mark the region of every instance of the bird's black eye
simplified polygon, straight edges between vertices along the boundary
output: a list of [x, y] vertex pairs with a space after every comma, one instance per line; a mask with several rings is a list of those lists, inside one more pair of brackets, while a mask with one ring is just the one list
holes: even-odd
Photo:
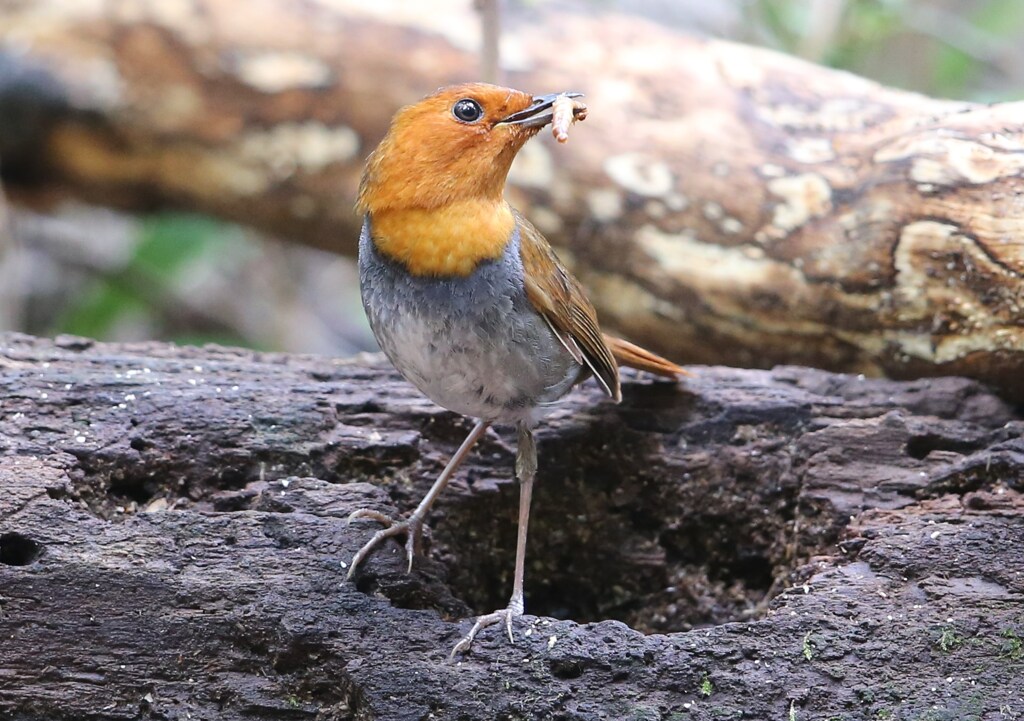
[[479, 121], [483, 116], [483, 110], [480, 104], [476, 101], [468, 98], [464, 98], [456, 102], [452, 111], [455, 118], [462, 122], [471, 123]]

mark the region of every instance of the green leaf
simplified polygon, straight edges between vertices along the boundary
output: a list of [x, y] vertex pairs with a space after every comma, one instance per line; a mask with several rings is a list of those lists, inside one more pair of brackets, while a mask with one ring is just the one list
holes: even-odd
[[155, 216], [148, 219], [143, 223], [139, 244], [134, 255], [133, 264], [163, 279], [173, 278], [176, 272], [190, 261], [202, 255], [220, 242], [229, 226], [210, 217], [194, 214], [173, 213]]

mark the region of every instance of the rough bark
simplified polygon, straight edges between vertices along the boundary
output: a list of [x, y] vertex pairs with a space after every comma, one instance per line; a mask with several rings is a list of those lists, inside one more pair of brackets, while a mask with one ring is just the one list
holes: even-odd
[[540, 463], [527, 576], [528, 616], [516, 625], [515, 646], [492, 629], [461, 662], [446, 658], [472, 612], [501, 605], [508, 590], [516, 506], [509, 433], [487, 435], [432, 516], [432, 552], [407, 576], [397, 542], [377, 551], [350, 584], [343, 564], [377, 526], [344, 521], [355, 507], [408, 511], [469, 427], [466, 422], [429, 404], [374, 356], [344, 362], [215, 348], [95, 344], [75, 337], [46, 341], [10, 334], [0, 338], [0, 712], [4, 719], [709, 719], [1009, 719], [1024, 711], [1024, 494], [1024, 420], [974, 381], [953, 378], [897, 383], [788, 367], [769, 371], [706, 368], [680, 388], [630, 376], [619, 407], [588, 386], [575, 391], [539, 429]]
[[[509, 23], [505, 44], [511, 84], [536, 91], [585, 90], [592, 115], [566, 148], [532, 142], [514, 173], [512, 197], [565, 252], [587, 284], [604, 319], [635, 338], [680, 360], [766, 367], [782, 362], [901, 377], [959, 373], [997, 384], [1014, 397], [1024, 397], [1024, 328], [1020, 325], [1024, 263], [1024, 103], [976, 105], [927, 99], [766, 51], [681, 35], [634, 18], [547, 14]], [[170, 202], [258, 225], [282, 236], [347, 253], [354, 252], [357, 222], [351, 210], [363, 156], [379, 139], [393, 110], [445, 82], [475, 78], [477, 25], [468, 3], [428, 18], [406, 19], [394, 5], [375, 12], [365, 2], [253, 0], [241, 18], [233, 0], [81, 2], [74, 0], [3, 1], [0, 25], [5, 51], [3, 146], [10, 176], [54, 182], [97, 202], [143, 208]]]

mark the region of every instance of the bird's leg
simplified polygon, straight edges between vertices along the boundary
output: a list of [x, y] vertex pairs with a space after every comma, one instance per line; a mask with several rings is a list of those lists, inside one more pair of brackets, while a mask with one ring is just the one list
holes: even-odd
[[406, 520], [399, 522], [377, 511], [366, 509], [355, 510], [348, 518], [349, 523], [355, 519], [368, 518], [381, 522], [385, 527], [377, 532], [353, 557], [346, 578], [351, 578], [358, 566], [377, 545], [387, 538], [403, 534], [407, 536], [405, 547], [408, 559], [408, 569], [411, 573], [414, 555], [419, 548], [422, 531], [426, 516], [435, 501], [447, 485], [451, 477], [474, 445], [489, 427], [490, 422], [480, 420], [473, 428], [414, 511]]
[[491, 625], [504, 622], [510, 642], [514, 643], [512, 628], [512, 620], [524, 613], [524, 579], [526, 546], [533, 484], [537, 466], [537, 451], [532, 431], [526, 423], [520, 422], [517, 427], [518, 435], [516, 462], [516, 472], [520, 485], [520, 497], [514, 577], [512, 593], [507, 607], [477, 618], [469, 633], [454, 647], [451, 653], [452, 658], [457, 653], [468, 651], [479, 631]]

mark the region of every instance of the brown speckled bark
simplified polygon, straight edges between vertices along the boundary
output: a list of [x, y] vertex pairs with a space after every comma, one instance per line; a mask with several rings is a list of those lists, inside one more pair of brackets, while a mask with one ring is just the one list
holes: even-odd
[[[960, 373], [996, 384], [1014, 398], [1023, 398], [1024, 216], [1024, 103], [979, 105], [931, 100], [754, 48], [690, 38], [633, 18], [552, 15], [508, 27], [509, 84], [539, 92], [573, 88], [586, 92], [591, 116], [564, 149], [547, 140], [530, 144], [513, 173], [512, 199], [567, 253], [607, 322], [657, 350], [684, 361], [765, 367], [782, 362], [901, 377]], [[43, 179], [100, 202], [139, 208], [170, 202], [258, 225], [282, 236], [347, 253], [354, 251], [358, 223], [351, 210], [362, 159], [380, 137], [393, 110], [444, 83], [475, 78], [479, 60], [466, 48], [478, 31], [471, 9], [412, 20], [364, 2], [259, 0], [247, 3], [244, 23], [234, 0], [140, 1], [83, 4], [72, 0], [5, 1], [0, 26], [12, 72], [0, 96], [19, 113], [4, 112], [2, 151], [10, 177]]]
[[473, 608], [488, 611], [507, 594], [516, 506], [509, 433], [487, 435], [431, 516], [432, 552], [407, 576], [397, 543], [378, 551], [350, 584], [343, 566], [376, 525], [344, 522], [354, 507], [408, 510], [467, 431], [468, 423], [429, 404], [374, 356], [345, 362], [214, 348], [100, 345], [72, 337], [50, 342], [10, 334], [0, 338], [0, 713], [3, 719], [577, 719], [1008, 719], [1024, 711], [1024, 495], [1024, 420], [975, 382], [950, 378], [913, 382], [878, 381], [789, 367], [757, 372], [702, 367], [684, 388], [628, 377], [621, 406], [611, 405], [594, 386], [576, 390], [539, 429], [540, 462], [526, 581], [529, 616], [516, 624], [516, 645], [489, 631], [460, 663], [446, 658]]

